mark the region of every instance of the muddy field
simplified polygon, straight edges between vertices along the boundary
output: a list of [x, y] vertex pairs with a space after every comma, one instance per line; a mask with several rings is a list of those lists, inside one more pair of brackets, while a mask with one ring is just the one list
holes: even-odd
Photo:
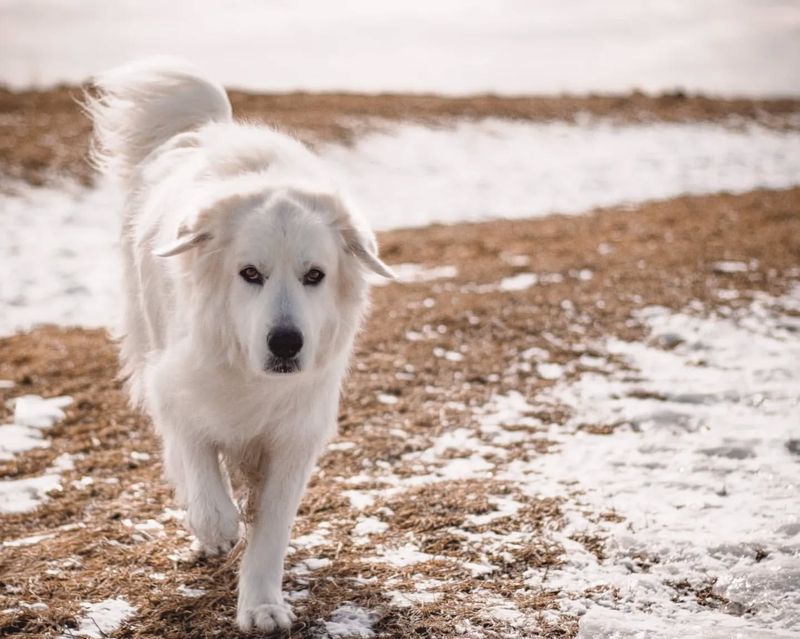
[[[385, 261], [454, 269], [419, 271], [418, 281], [375, 288], [372, 316], [360, 339], [342, 404], [338, 437], [321, 460], [300, 508], [284, 585], [299, 618], [293, 637], [319, 637], [345, 605], [367, 613], [374, 632], [387, 637], [574, 637], [579, 617], [557, 605], [565, 597], [614, 601], [614, 588], [593, 587], [570, 594], [547, 587], [543, 577], [566, 561], [564, 546], [554, 540], [565, 525], [563, 510], [574, 495], [539, 497], [535, 487], [497, 478], [519, 463], [534, 465], [559, 446], [547, 435], [568, 422], [569, 408], [545, 402], [503, 429], [527, 436], [498, 439], [476, 427], [476, 418], [493, 399], [517, 392], [528, 399], [586, 371], [599, 343], [611, 337], [637, 341], [648, 336], [634, 312], [652, 305], [684, 310], [691, 301], [696, 314], [730, 313], [745, 307], [761, 292], [781, 296], [796, 279], [800, 256], [800, 190], [689, 198], [587, 215], [390, 232], [379, 237]], [[73, 397], [65, 418], [48, 432], [51, 447], [32, 450], [0, 464], [0, 476], [11, 480], [40, 475], [66, 454], [74, 466], [63, 471], [60, 487], [35, 511], [0, 518], [0, 637], [68, 637], [83, 613], [80, 603], [122, 597], [136, 610], [113, 636], [135, 638], [234, 637], [235, 560], [192, 560], [170, 492], [161, 478], [158, 444], [145, 418], [129, 410], [117, 379], [116, 348], [104, 331], [44, 327], [0, 340], [0, 378], [14, 382], [0, 391], [2, 401], [26, 394]], [[24, 149], [10, 143], [10, 127], [3, 125], [4, 171], [13, 145], [16, 171], [35, 181], [37, 171], [54, 168], [89, 179], [77, 159], [86, 128], [64, 92], [49, 97], [62, 107], [9, 116], [37, 120]], [[672, 583], [676, 600], [746, 618], [752, 614], [713, 592], [709, 581]], [[522, 118], [573, 115], [593, 104], [601, 113], [611, 101], [508, 102]], [[609, 508], [584, 513], [591, 525], [572, 538], [603, 563], [606, 551], [601, 523], [625, 519]], [[419, 98], [384, 111], [432, 118], [440, 110], [476, 115], [482, 105]], [[686, 117], [699, 103], [691, 98], [627, 98], [627, 105], [668, 118]], [[489, 450], [476, 466], [468, 451], [440, 443], [464, 429]], [[381, 98], [323, 97], [354, 116], [367, 104], [370, 115], [380, 111]], [[558, 382], [538, 373], [524, 353], [543, 352], [564, 371]], [[287, 119], [283, 122], [314, 134], [349, 135], [336, 124]], [[580, 428], [587, 437], [614, 438], [616, 424], [588, 422]], [[52, 121], [74, 123], [55, 126], [55, 144], [36, 161], [36, 148], [44, 149], [45, 110]], [[663, 558], [643, 553], [632, 570], [645, 572]], [[4, 97], [5, 112], [14, 114], [14, 101], [37, 103], [43, 96]], [[256, 98], [237, 95], [238, 107], [261, 109]], [[538, 285], [525, 287], [520, 274], [539, 273]], [[12, 409], [0, 402], [0, 419], [9, 421]], [[505, 514], [501, 505], [510, 499], [521, 506]], [[775, 102], [762, 108], [780, 115], [785, 107]], [[264, 98], [274, 113], [284, 98]], [[752, 265], [744, 270], [718, 266], [732, 262]], [[460, 458], [470, 470], [456, 474]], [[45, 534], [30, 544], [16, 542]], [[610, 357], [614, 369], [626, 366]]]

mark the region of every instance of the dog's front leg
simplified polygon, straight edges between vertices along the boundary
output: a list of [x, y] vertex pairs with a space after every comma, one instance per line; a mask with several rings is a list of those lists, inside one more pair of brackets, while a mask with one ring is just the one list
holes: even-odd
[[186, 503], [185, 523], [196, 538], [195, 550], [204, 555], [212, 555], [229, 551], [238, 539], [240, 518], [238, 510], [231, 499], [226, 480], [222, 473], [216, 446], [197, 437], [191, 439], [184, 434], [173, 433], [165, 438], [165, 465], [168, 475], [175, 482], [179, 498]]
[[268, 632], [291, 627], [294, 616], [289, 606], [284, 603], [282, 593], [283, 562], [294, 518], [306, 483], [313, 467], [318, 451], [318, 443], [301, 437], [282, 446], [273, 448], [268, 457], [260, 490], [256, 498], [256, 513], [252, 531], [242, 561], [240, 574], [237, 621], [240, 628], [245, 631], [256, 629]]

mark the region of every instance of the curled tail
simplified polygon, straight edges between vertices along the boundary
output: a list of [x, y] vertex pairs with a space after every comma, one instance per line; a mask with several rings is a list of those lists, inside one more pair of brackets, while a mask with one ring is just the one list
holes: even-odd
[[96, 78], [93, 91], [85, 97], [84, 108], [95, 126], [91, 160], [101, 172], [126, 180], [130, 178], [138, 165], [156, 148], [177, 134], [200, 127], [210, 122], [230, 121], [232, 117], [231, 105], [223, 87], [202, 77], [188, 64], [172, 58], [151, 58], [116, 68]]

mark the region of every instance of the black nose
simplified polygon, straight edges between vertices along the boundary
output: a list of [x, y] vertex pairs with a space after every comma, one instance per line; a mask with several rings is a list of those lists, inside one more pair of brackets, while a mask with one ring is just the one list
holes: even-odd
[[279, 327], [270, 332], [267, 338], [268, 346], [271, 352], [277, 357], [283, 359], [291, 359], [300, 351], [303, 345], [303, 338], [301, 333], [297, 329], [289, 327]]

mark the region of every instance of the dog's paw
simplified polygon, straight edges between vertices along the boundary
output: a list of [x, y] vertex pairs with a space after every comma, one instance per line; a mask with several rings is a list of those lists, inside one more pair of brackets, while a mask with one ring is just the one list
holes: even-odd
[[233, 503], [229, 501], [216, 504], [200, 502], [188, 505], [185, 522], [189, 530], [196, 538], [192, 545], [192, 551], [198, 556], [210, 556], [224, 554], [230, 551], [239, 540], [240, 520], [239, 513]]
[[233, 549], [237, 541], [236, 539], [229, 540], [216, 544], [210, 544], [199, 539], [199, 537], [192, 540], [190, 548], [190, 555], [191, 561], [195, 562], [203, 558], [213, 557], [227, 554]]
[[237, 622], [240, 629], [245, 632], [256, 630], [269, 633], [273, 632], [289, 630], [296, 618], [290, 607], [281, 603], [266, 603], [257, 606], [240, 608], [237, 614]]

